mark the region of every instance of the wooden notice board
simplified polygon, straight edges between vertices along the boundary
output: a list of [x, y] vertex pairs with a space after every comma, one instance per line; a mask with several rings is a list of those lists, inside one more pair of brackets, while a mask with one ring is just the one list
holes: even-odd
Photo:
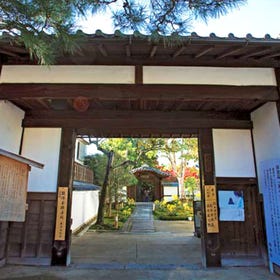
[[30, 166], [26, 164], [2, 155], [0, 153], [0, 221], [8, 221], [21, 222], [25, 221], [26, 204], [27, 188], [28, 175], [30, 168]]
[[27, 188], [28, 178], [28, 174], [31, 168], [31, 166], [42, 169], [44, 165], [35, 161], [26, 158], [21, 156], [2, 149], [0, 147], [0, 221], [6, 221], [23, 222], [25, 221], [26, 207]]
[[65, 240], [66, 226], [67, 209], [68, 193], [68, 187], [60, 187], [58, 188], [57, 205], [56, 224], [55, 231], [55, 240], [59, 241], [63, 241]]
[[218, 210], [217, 203], [216, 186], [214, 185], [205, 185], [205, 205], [206, 219], [207, 233], [217, 233], [219, 232], [218, 219]]

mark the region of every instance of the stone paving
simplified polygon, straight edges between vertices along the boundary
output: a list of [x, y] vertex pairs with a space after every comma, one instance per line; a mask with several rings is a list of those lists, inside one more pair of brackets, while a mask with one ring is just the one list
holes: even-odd
[[140, 203], [142, 202], [138, 202], [134, 211], [127, 223], [130, 224], [125, 228], [129, 229], [126, 231], [137, 234], [138, 233], [148, 233], [155, 232], [154, 220], [152, 211], [153, 207], [153, 203], [146, 202]]
[[153, 280], [157, 279], [168, 280], [193, 280], [197, 279], [202, 280], [229, 280], [233, 279], [244, 280], [279, 280], [279, 277], [270, 273], [267, 268], [263, 266], [249, 267], [233, 267], [211, 268], [205, 269], [201, 267], [200, 246], [200, 239], [193, 236], [193, 223], [186, 221], [178, 221], [170, 222], [153, 220], [151, 213], [151, 204], [137, 206], [135, 213], [131, 218], [128, 232], [113, 232], [101, 233], [90, 231], [86, 232], [83, 236], [73, 239], [72, 252], [72, 264], [68, 267], [41, 267], [19, 266], [8, 265], [0, 269], [0, 279], [19, 279], [28, 280], [39, 279], [46, 280], [69, 279], [97, 279], [146, 280]]

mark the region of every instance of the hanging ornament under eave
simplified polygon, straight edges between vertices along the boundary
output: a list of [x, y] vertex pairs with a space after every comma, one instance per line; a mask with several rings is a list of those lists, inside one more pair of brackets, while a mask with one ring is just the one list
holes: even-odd
[[80, 112], [84, 112], [88, 110], [90, 104], [88, 99], [87, 97], [80, 96], [76, 97], [73, 101], [73, 107], [76, 111]]

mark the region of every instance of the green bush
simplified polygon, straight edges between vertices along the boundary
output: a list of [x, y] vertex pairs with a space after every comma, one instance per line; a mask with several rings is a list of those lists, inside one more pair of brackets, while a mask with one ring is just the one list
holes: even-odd
[[124, 205], [120, 210], [119, 215], [119, 221], [124, 222], [130, 217], [134, 210], [135, 206], [135, 201], [132, 199], [128, 199], [126, 203]]
[[188, 218], [188, 216], [184, 215], [177, 216], [163, 215], [159, 215], [161, 216], [157, 216], [159, 220], [187, 220]]
[[[104, 224], [100, 225], [92, 225], [90, 228], [90, 229], [100, 231], [112, 230], [116, 230], [120, 229], [130, 216], [132, 214], [135, 207], [135, 201], [132, 199], [128, 199], [128, 200], [120, 210], [118, 210], [112, 209], [112, 217], [104, 216]], [[115, 228], [115, 217], [118, 216], [118, 228]]]

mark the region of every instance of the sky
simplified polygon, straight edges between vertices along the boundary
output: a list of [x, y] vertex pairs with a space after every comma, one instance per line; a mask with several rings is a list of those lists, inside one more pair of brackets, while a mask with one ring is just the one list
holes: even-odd
[[[215, 33], [217, 36], [224, 37], [228, 36], [229, 33], [233, 33], [237, 37], [244, 37], [249, 33], [258, 38], [261, 38], [268, 34], [273, 38], [280, 38], [280, 0], [248, 0], [246, 4], [239, 9], [235, 9], [231, 11], [225, 16], [223, 16], [218, 19], [210, 19], [207, 23], [200, 21], [193, 22], [192, 28], [190, 28], [190, 32], [195, 32], [201, 36], [207, 36], [211, 33]], [[98, 29], [102, 30], [105, 33], [112, 34], [114, 31], [112, 22], [108, 16], [99, 14], [82, 21], [80, 22], [81, 28], [85, 33], [93, 34]]]

